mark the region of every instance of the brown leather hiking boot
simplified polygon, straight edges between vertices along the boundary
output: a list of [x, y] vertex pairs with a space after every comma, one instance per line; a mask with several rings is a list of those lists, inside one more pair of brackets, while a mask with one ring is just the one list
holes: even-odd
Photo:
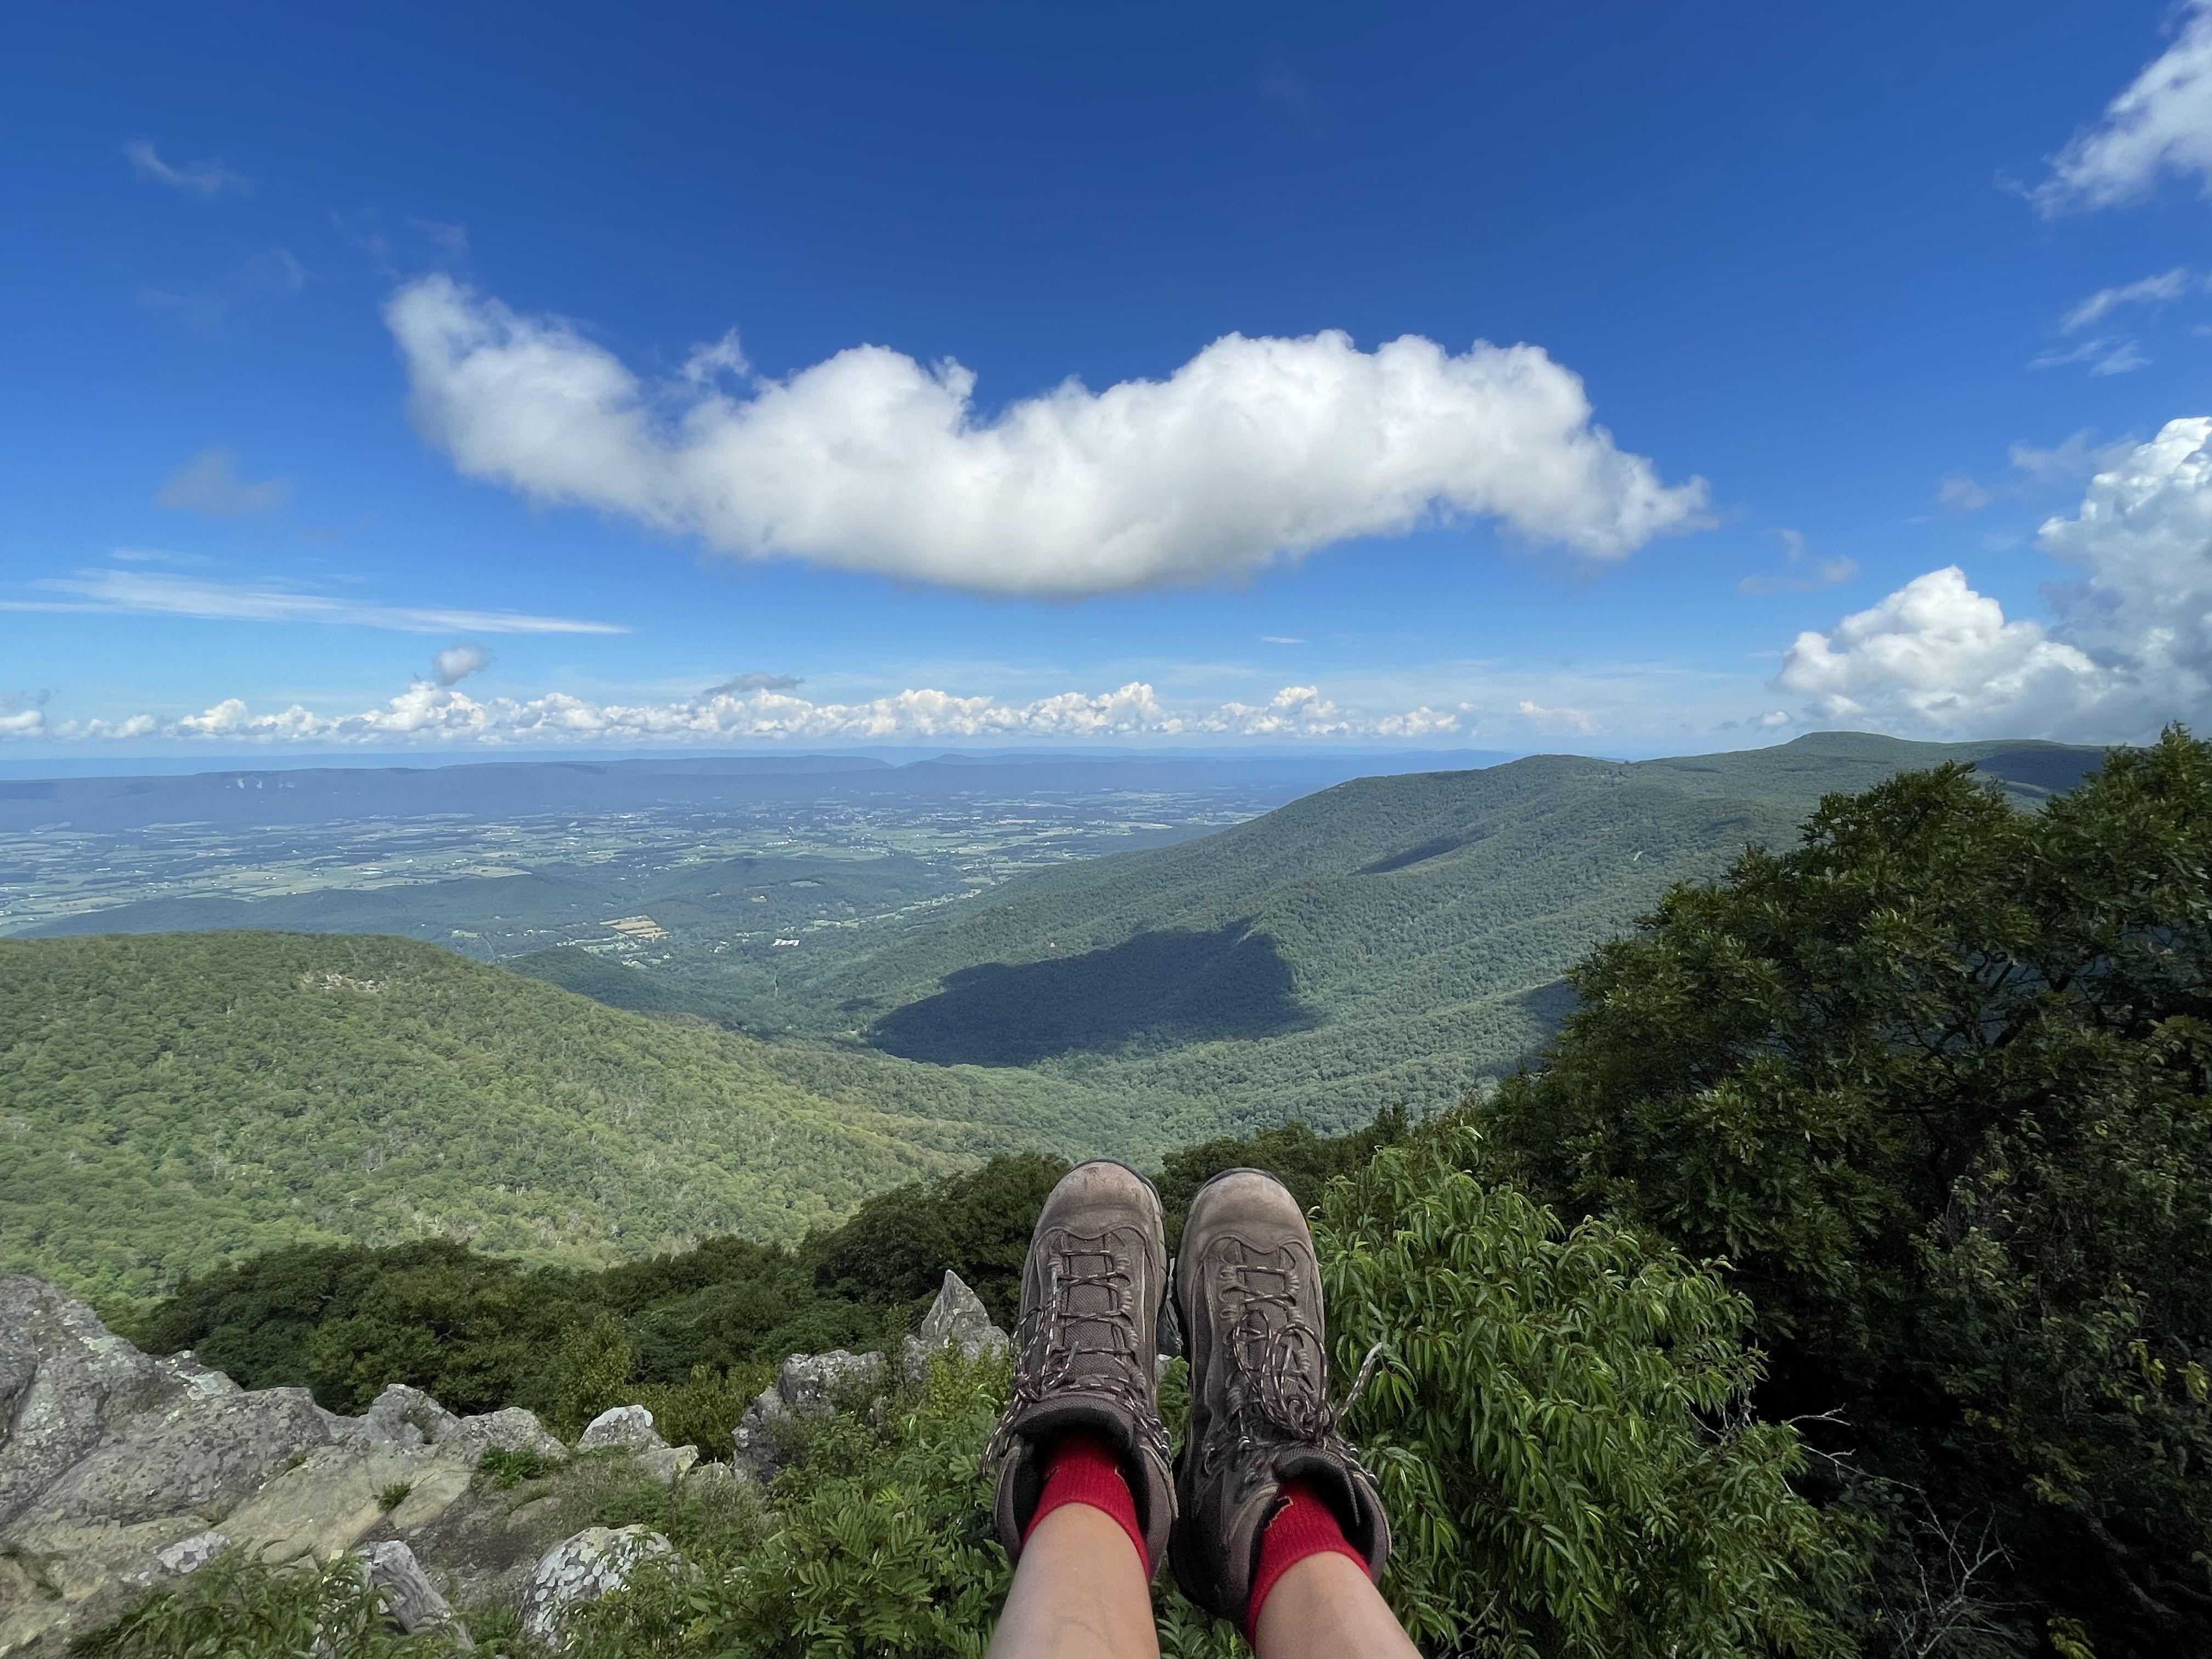
[[1375, 1484], [1336, 1427], [1343, 1410], [1328, 1404], [1326, 1328], [1317, 1264], [1310, 1230], [1293, 1197], [1273, 1176], [1238, 1169], [1213, 1177], [1193, 1200], [1183, 1231], [1173, 1289], [1191, 1372], [1189, 1423], [1176, 1474], [1180, 1516], [1173, 1530], [1170, 1553], [1178, 1584], [1191, 1601], [1242, 1627], [1265, 1527], [1281, 1507], [1284, 1483], [1301, 1480], [1329, 1507], [1371, 1575], [1378, 1577], [1389, 1552], [1389, 1534]]
[[1166, 1293], [1167, 1266], [1162, 1207], [1152, 1183], [1117, 1162], [1083, 1163], [1064, 1176], [1047, 1200], [1036, 1223], [1024, 1267], [1012, 1397], [984, 1458], [1000, 1467], [995, 1509], [996, 1529], [1010, 1559], [1016, 1559], [1043, 1486], [1045, 1450], [1060, 1437], [1079, 1429], [1097, 1434], [1113, 1449], [1134, 1500], [1152, 1568], [1158, 1570], [1175, 1512], [1166, 1432], [1158, 1414], [1157, 1391], [1158, 1320]]

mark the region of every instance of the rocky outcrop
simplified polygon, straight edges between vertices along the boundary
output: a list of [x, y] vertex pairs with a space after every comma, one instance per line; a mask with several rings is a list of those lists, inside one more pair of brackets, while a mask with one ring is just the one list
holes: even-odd
[[656, 1431], [653, 1413], [644, 1406], [634, 1404], [612, 1408], [598, 1414], [586, 1427], [577, 1443], [579, 1452], [612, 1449], [641, 1452], [664, 1448], [666, 1443]]
[[881, 1352], [853, 1353], [841, 1348], [820, 1355], [793, 1354], [782, 1363], [776, 1382], [763, 1390], [747, 1407], [732, 1435], [736, 1462], [763, 1482], [772, 1480], [788, 1459], [800, 1423], [832, 1415], [841, 1401], [881, 1395], [887, 1369]]
[[1010, 1351], [1010, 1336], [993, 1323], [981, 1297], [949, 1268], [945, 1273], [938, 1297], [923, 1321], [918, 1334], [905, 1339], [902, 1360], [902, 1371], [909, 1383], [920, 1383], [931, 1355], [944, 1352], [957, 1352], [971, 1363], [986, 1355], [1002, 1356]]
[[302, 1389], [245, 1389], [185, 1354], [155, 1359], [108, 1330], [87, 1305], [38, 1279], [0, 1274], [0, 1656], [58, 1650], [69, 1636], [117, 1613], [149, 1589], [197, 1570], [230, 1545], [269, 1560], [319, 1559], [428, 1526], [469, 1492], [478, 1458], [494, 1445], [559, 1460], [567, 1449], [526, 1410], [459, 1418], [421, 1390], [394, 1384], [358, 1419], [323, 1411]]
[[[699, 1449], [666, 1444], [647, 1409], [634, 1403], [601, 1414], [584, 1432], [576, 1458], [526, 1409], [459, 1417], [421, 1389], [394, 1382], [358, 1418], [330, 1413], [299, 1388], [246, 1390], [187, 1354], [154, 1358], [107, 1330], [87, 1305], [38, 1279], [0, 1274], [0, 1659], [61, 1654], [70, 1638], [234, 1548], [272, 1564], [327, 1562], [351, 1552], [403, 1631], [447, 1626], [465, 1644], [453, 1607], [520, 1606], [538, 1634], [557, 1631], [566, 1609], [616, 1587], [639, 1560], [670, 1552], [667, 1540], [641, 1528], [575, 1529], [610, 1480], [685, 1480], [704, 1496], [715, 1484], [773, 1476], [790, 1452], [799, 1426], [844, 1409], [883, 1410], [896, 1382], [921, 1379], [933, 1354], [956, 1352], [971, 1359], [1006, 1351], [1007, 1340], [969, 1288], [948, 1272], [935, 1304], [893, 1367], [881, 1352], [791, 1355], [734, 1433], [737, 1464], [693, 1469]], [[478, 1473], [485, 1450], [532, 1452], [551, 1473], [514, 1491]]]
[[[879, 1410], [889, 1377], [884, 1355], [872, 1352], [856, 1354], [840, 1349], [819, 1355], [793, 1354], [783, 1362], [776, 1380], [749, 1405], [733, 1434], [736, 1465], [764, 1482], [773, 1479], [787, 1462], [801, 1425], [832, 1415], [842, 1406], [865, 1402]], [[1006, 1354], [1011, 1345], [1007, 1334], [992, 1323], [981, 1298], [950, 1269], [917, 1336], [905, 1338], [900, 1373], [909, 1385], [919, 1383], [933, 1355], [956, 1351], [971, 1362], [987, 1354]]]
[[614, 1529], [597, 1526], [570, 1537], [547, 1553], [536, 1565], [519, 1604], [523, 1629], [534, 1638], [550, 1646], [559, 1644], [568, 1613], [578, 1603], [593, 1601], [624, 1585], [639, 1561], [673, 1553], [668, 1540], [639, 1524]]

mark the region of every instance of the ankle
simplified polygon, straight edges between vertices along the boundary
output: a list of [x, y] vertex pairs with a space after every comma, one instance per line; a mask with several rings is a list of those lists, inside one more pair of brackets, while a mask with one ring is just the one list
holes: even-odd
[[1368, 1573], [1366, 1559], [1351, 1545], [1334, 1510], [1304, 1481], [1292, 1480], [1283, 1486], [1284, 1504], [1265, 1527], [1243, 1624], [1248, 1642], [1255, 1640], [1265, 1603], [1291, 1569], [1318, 1555], [1341, 1555], [1357, 1565], [1364, 1580]]
[[1117, 1522], [1131, 1541], [1148, 1577], [1152, 1566], [1131, 1488], [1112, 1446], [1099, 1435], [1074, 1431], [1058, 1439], [1043, 1454], [1045, 1477], [1036, 1505], [1022, 1533], [1024, 1545], [1050, 1513], [1067, 1504], [1082, 1504], [1102, 1511]]

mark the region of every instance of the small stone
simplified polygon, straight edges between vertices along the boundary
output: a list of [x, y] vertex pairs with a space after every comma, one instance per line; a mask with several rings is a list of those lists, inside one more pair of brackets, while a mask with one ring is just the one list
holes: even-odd
[[609, 1409], [591, 1420], [577, 1443], [579, 1451], [620, 1449], [641, 1453], [665, 1449], [666, 1443], [656, 1431], [651, 1411], [641, 1405], [634, 1404]]
[[945, 1273], [937, 1297], [924, 1318], [918, 1334], [905, 1339], [901, 1371], [909, 1383], [920, 1383], [931, 1355], [956, 1350], [971, 1363], [987, 1354], [1003, 1355], [1011, 1349], [1011, 1339], [992, 1322], [982, 1300], [950, 1268]]

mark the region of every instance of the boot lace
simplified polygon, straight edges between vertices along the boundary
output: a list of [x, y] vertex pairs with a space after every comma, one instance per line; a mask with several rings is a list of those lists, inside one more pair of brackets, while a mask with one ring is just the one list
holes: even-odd
[[[1134, 1280], [1125, 1254], [1115, 1250], [1108, 1238], [1062, 1237], [1054, 1241], [1044, 1296], [1017, 1327], [1018, 1356], [1009, 1401], [981, 1461], [987, 1474], [1006, 1455], [1016, 1437], [1014, 1425], [1028, 1409], [1051, 1395], [1078, 1392], [1105, 1395], [1123, 1406], [1164, 1461], [1168, 1451], [1167, 1433], [1158, 1415], [1153, 1377], [1146, 1374], [1135, 1344], [1140, 1321], [1151, 1316], [1134, 1305]], [[1104, 1307], [1091, 1312], [1076, 1305], [1078, 1291], [1105, 1291]]]
[[1231, 1337], [1236, 1364], [1228, 1381], [1228, 1402], [1240, 1452], [1262, 1443], [1290, 1442], [1326, 1449], [1349, 1460], [1352, 1450], [1340, 1433], [1340, 1425], [1363, 1394], [1383, 1349], [1380, 1341], [1369, 1350], [1345, 1399], [1332, 1405], [1325, 1393], [1326, 1352], [1320, 1334], [1301, 1310], [1299, 1269], [1294, 1265], [1260, 1261], [1222, 1264], [1219, 1271], [1238, 1294], [1238, 1316]]

